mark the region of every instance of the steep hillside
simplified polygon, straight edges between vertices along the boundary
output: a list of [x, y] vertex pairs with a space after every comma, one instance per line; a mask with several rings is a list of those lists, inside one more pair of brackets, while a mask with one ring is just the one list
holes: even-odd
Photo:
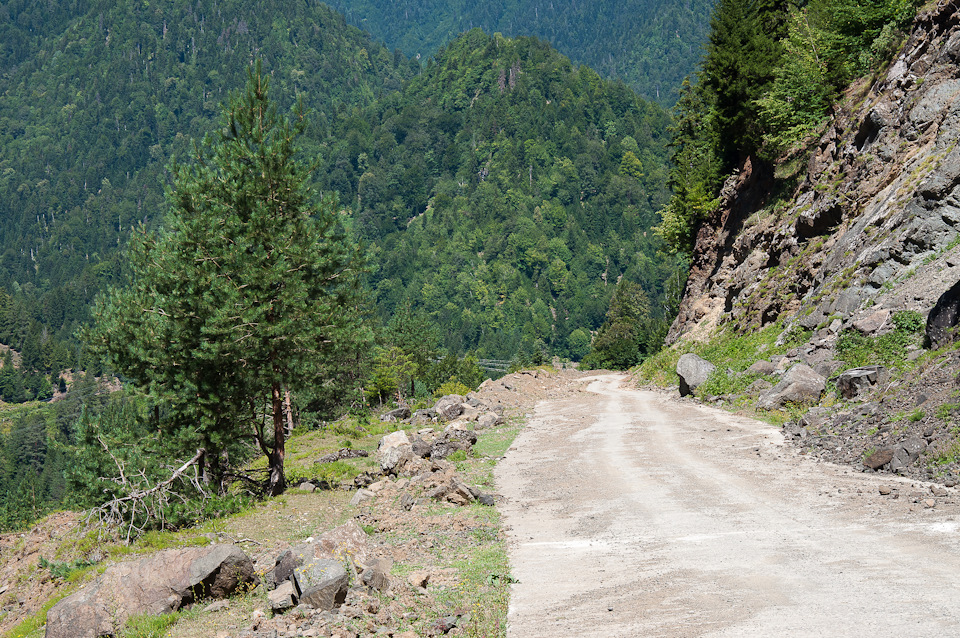
[[519, 354], [534, 358], [555, 355], [579, 359], [589, 345], [589, 332], [600, 326], [617, 283], [623, 278], [641, 285], [650, 299], [648, 314], [663, 323], [666, 290], [680, 268], [678, 260], [658, 253], [662, 243], [649, 229], [660, 220], [655, 212], [665, 203], [667, 114], [656, 104], [645, 102], [623, 84], [604, 81], [591, 68], [579, 67], [538, 39], [490, 36], [476, 29], [452, 42], [403, 90], [340, 122], [324, 152], [320, 184], [339, 193], [342, 204], [350, 207], [356, 232], [371, 242], [371, 284], [378, 310], [386, 322], [401, 307], [410, 306], [441, 331], [444, 345], [455, 354], [474, 349], [487, 358], [510, 359]]
[[[699, 229], [684, 300], [668, 339], [680, 351], [710, 353], [718, 364], [729, 363], [734, 374], [720, 373], [701, 392], [704, 396], [727, 393], [725, 400], [751, 407], [760, 392], [781, 380], [780, 373], [798, 363], [808, 364], [828, 381], [822, 406], [804, 415], [800, 442], [830, 459], [948, 478], [957, 470], [955, 347], [945, 339], [922, 342], [923, 322], [942, 295], [960, 279], [960, 149], [960, 84], [955, 75], [960, 52], [960, 4], [952, 2], [921, 11], [914, 23], [912, 33], [889, 66], [849, 88], [821, 136], [793, 163], [800, 180], [792, 195], [778, 201], [774, 196], [792, 166], [783, 163], [773, 173], [746, 162], [724, 187], [719, 208]], [[867, 391], [847, 401], [841, 370], [876, 363], [892, 374], [872, 379]], [[800, 418], [807, 409], [787, 403], [780, 419]], [[732, 356], [720, 343], [751, 344]], [[770, 362], [743, 374], [756, 359], [770, 358]]]
[[[238, 1], [225, 4], [204, 0], [186, 3], [163, 0], [156, 2], [74, 2], [52, 11], [48, 2], [4, 3], [7, 51], [0, 70], [0, 285], [12, 298], [2, 295], [2, 342], [21, 351], [31, 339], [40, 342], [68, 340], [86, 314], [87, 304], [100, 287], [117, 273], [116, 253], [136, 223], [157, 218], [162, 206], [165, 168], [172, 157], [189, 154], [190, 141], [216, 129], [219, 107], [230, 91], [242, 87], [252, 57], [264, 58], [266, 71], [273, 75], [275, 92], [285, 108], [299, 96], [315, 111], [316, 137], [340, 108], [371, 103], [379, 95], [397, 89], [414, 70], [403, 57], [389, 52], [343, 21], [343, 17], [319, 2], [295, 3]], [[78, 365], [76, 352], [53, 356], [52, 346], [37, 368], [50, 371]]]
[[375, 0], [331, 0], [330, 4], [345, 13], [349, 21], [410, 56], [428, 57], [460, 34], [473, 28], [480, 28], [489, 33], [499, 32], [509, 36], [536, 36], [543, 39], [576, 62], [590, 66], [606, 77], [622, 79], [646, 98], [667, 106], [676, 101], [676, 89], [695, 66], [708, 30], [712, 2], [705, 0], [658, 2], [647, 0], [577, 2], [573, 0], [556, 0], [546, 3], [528, 0], [510, 2], [494, 1], [466, 2], [462, 0], [395, 1]]

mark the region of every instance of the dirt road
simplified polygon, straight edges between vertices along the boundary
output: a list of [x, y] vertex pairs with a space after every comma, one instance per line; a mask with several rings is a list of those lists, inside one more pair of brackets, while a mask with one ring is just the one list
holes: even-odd
[[[757, 636], [960, 636], [960, 510], [956, 488], [935, 499], [927, 485], [813, 462], [784, 446], [776, 428], [657, 394], [629, 389], [623, 375], [598, 376], [572, 397], [541, 402], [497, 471], [499, 490], [507, 499], [503, 512], [510, 531], [513, 586], [508, 634], [511, 638], [590, 636]], [[892, 495], [880, 496], [880, 486], [893, 487]]]

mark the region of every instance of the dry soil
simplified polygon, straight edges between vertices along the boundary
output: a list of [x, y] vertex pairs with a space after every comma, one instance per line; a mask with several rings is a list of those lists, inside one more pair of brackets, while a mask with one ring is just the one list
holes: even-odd
[[957, 490], [889, 476], [880, 477], [816, 461], [784, 445], [778, 428], [654, 392], [632, 389], [626, 376], [611, 374], [585, 379], [581, 392], [542, 401], [497, 470], [498, 487], [506, 501], [502, 508], [509, 531], [512, 575], [519, 581], [513, 587], [507, 635], [512, 637], [595, 636], [960, 636], [960, 509]]

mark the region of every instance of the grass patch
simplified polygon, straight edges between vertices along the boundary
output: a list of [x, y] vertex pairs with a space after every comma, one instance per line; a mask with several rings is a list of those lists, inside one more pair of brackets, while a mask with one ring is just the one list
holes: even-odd
[[906, 360], [907, 346], [919, 345], [924, 327], [923, 316], [913, 310], [894, 313], [892, 319], [896, 328], [887, 334], [876, 336], [865, 336], [854, 330], [846, 330], [841, 334], [836, 347], [837, 358], [852, 368], [870, 365], [882, 365], [888, 368], [909, 368], [916, 364]]
[[127, 621], [124, 628], [120, 633], [118, 638], [165, 638], [165, 632], [176, 624], [182, 615], [182, 611], [173, 613], [158, 615], [140, 615], [132, 617]]

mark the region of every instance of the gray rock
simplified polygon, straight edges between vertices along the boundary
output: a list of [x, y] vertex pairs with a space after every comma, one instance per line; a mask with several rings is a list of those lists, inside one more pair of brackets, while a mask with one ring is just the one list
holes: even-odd
[[708, 379], [710, 375], [716, 368], [713, 364], [697, 355], [688, 353], [681, 356], [676, 367], [676, 372], [680, 381], [679, 385], [681, 396], [686, 396], [691, 394]]
[[748, 374], [768, 375], [773, 374], [776, 369], [775, 365], [769, 360], [759, 360], [750, 366], [746, 371]]
[[342, 448], [336, 452], [331, 453], [317, 459], [314, 463], [326, 463], [355, 458], [364, 458], [369, 456], [369, 452], [362, 450], [357, 450], [349, 448]]
[[503, 420], [497, 413], [492, 411], [482, 414], [477, 420], [477, 429], [484, 429], [497, 426], [501, 424]]
[[826, 379], [804, 364], [797, 364], [790, 368], [775, 387], [761, 395], [757, 404], [759, 408], [771, 410], [780, 408], [787, 404], [806, 404], [818, 402], [826, 384]]
[[882, 366], [875, 365], [847, 370], [841, 373], [837, 381], [837, 387], [843, 397], [847, 399], [852, 399], [875, 386], [885, 384], [889, 379], [889, 372]]
[[350, 505], [358, 506], [364, 502], [371, 499], [375, 497], [375, 493], [369, 490], [363, 489], [359, 489], [354, 496], [350, 499]]
[[437, 420], [438, 416], [437, 412], [432, 409], [423, 409], [415, 411], [411, 417], [411, 422], [417, 424], [422, 424], [431, 423]]
[[430, 457], [432, 445], [421, 437], [418, 435], [411, 438], [411, 446], [413, 454], [420, 458]]
[[387, 422], [394, 422], [403, 420], [411, 417], [411, 411], [409, 407], [404, 405], [385, 413], [381, 418], [382, 421]]
[[927, 446], [925, 440], [918, 438], [910, 438], [900, 444], [893, 452], [893, 457], [890, 462], [890, 471], [897, 471], [913, 464], [919, 457], [922, 452], [925, 451]]
[[444, 420], [451, 420], [459, 416], [463, 413], [463, 406], [466, 400], [463, 396], [457, 395], [446, 395], [437, 401], [433, 409], [437, 413], [438, 417]]
[[863, 460], [864, 466], [870, 469], [879, 469], [891, 462], [894, 456], [894, 451], [889, 449], [882, 449], [874, 452]]
[[156, 615], [169, 613], [203, 598], [219, 599], [230, 595], [242, 585], [252, 585], [257, 582], [253, 562], [243, 551], [232, 545], [213, 545], [205, 547], [162, 551], [138, 561], [123, 562], [110, 567], [94, 582], [57, 603], [47, 614], [46, 638], [96, 638], [116, 635], [117, 631], [130, 616], [142, 614]]
[[957, 282], [939, 298], [934, 307], [928, 314], [926, 325], [926, 337], [932, 349], [938, 349], [950, 343], [956, 338], [957, 326], [960, 321], [960, 282]]
[[366, 586], [374, 590], [381, 592], [385, 592], [389, 590], [391, 582], [386, 570], [379, 560], [373, 564], [364, 569], [360, 576], [361, 582]]
[[310, 559], [295, 569], [293, 581], [296, 586], [300, 603], [322, 611], [329, 611], [343, 604], [348, 591], [349, 580], [346, 572], [342, 564], [334, 559]]
[[275, 589], [268, 593], [268, 599], [274, 612], [282, 612], [297, 605], [297, 598], [295, 586], [290, 580], [286, 580]]
[[377, 451], [377, 455], [380, 465], [382, 471], [387, 474], [398, 474], [404, 463], [404, 462], [414, 456], [412, 446], [405, 432], [403, 431], [397, 431], [383, 437], [379, 443]]

